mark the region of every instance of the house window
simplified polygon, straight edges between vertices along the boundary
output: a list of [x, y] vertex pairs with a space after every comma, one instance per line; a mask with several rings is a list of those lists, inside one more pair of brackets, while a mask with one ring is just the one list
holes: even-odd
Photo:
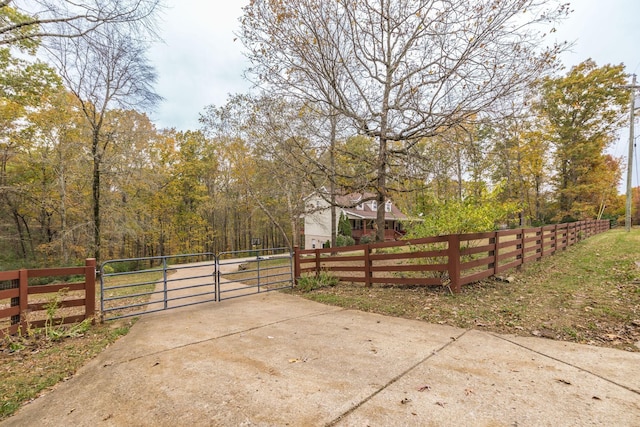
[[391, 201], [387, 201], [385, 204], [385, 212], [391, 212]]
[[371, 202], [371, 207], [372, 211], [377, 211], [377, 200], [376, 202], [375, 200]]
[[321, 202], [322, 201], [318, 200], [316, 202], [316, 208], [320, 208], [321, 206]]
[[364, 206], [362, 203], [358, 205], [356, 207], [357, 210], [364, 210]]

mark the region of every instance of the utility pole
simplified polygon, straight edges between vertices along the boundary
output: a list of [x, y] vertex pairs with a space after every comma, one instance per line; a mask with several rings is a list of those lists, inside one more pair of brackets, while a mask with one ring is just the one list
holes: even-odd
[[633, 155], [635, 139], [634, 137], [635, 103], [636, 89], [640, 88], [636, 83], [636, 75], [633, 73], [632, 80], [632, 84], [625, 87], [630, 89], [630, 124], [629, 126], [630, 130], [628, 154], [627, 177], [626, 207], [625, 224], [625, 228], [626, 232], [630, 232], [631, 228], [632, 191], [632, 177]]

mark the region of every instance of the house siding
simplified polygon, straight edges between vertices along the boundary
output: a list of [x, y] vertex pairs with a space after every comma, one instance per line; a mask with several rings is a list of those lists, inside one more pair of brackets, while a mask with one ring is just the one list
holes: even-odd
[[[305, 249], [321, 248], [324, 243], [331, 240], [331, 212], [329, 204], [320, 197], [313, 195], [306, 200], [308, 212], [304, 217], [304, 239]], [[355, 221], [361, 220], [362, 222], [366, 221], [369, 225], [363, 230], [356, 231], [354, 226], [355, 238], [357, 242], [363, 234], [369, 234], [373, 233], [373, 224], [375, 221], [376, 213], [371, 201], [367, 201], [359, 206], [348, 209], [343, 209], [337, 208], [336, 217], [336, 223], [342, 212], [351, 220], [353, 227]], [[388, 206], [385, 202], [385, 216], [387, 220], [385, 235], [385, 240], [394, 240], [400, 234], [393, 231], [398, 227], [397, 222], [407, 218], [400, 212], [396, 206], [391, 202]], [[346, 199], [338, 202], [347, 205], [357, 202], [358, 199], [351, 199], [355, 196], [341, 196]]]
[[331, 225], [329, 204], [320, 198], [318, 197], [312, 197], [307, 202], [308, 207], [312, 212], [305, 215], [304, 222], [305, 240], [305, 249], [313, 249], [315, 244], [315, 248], [322, 248], [323, 243], [331, 239]]

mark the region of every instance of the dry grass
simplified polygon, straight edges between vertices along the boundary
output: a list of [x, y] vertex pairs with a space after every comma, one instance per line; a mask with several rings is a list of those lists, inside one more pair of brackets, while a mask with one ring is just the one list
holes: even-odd
[[22, 404], [35, 398], [49, 388], [73, 375], [77, 369], [99, 353], [119, 337], [127, 333], [132, 323], [127, 321], [105, 325], [93, 325], [71, 337], [53, 339], [42, 332], [34, 331], [24, 337], [8, 337], [0, 341], [0, 420], [8, 417], [16, 411]]

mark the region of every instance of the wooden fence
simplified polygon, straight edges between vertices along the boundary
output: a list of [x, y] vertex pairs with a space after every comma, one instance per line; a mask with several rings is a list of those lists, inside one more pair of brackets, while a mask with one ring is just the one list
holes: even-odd
[[505, 271], [553, 254], [586, 238], [611, 229], [608, 220], [589, 220], [534, 228], [506, 230], [491, 232], [441, 236], [392, 242], [334, 248], [303, 250], [294, 247], [294, 272], [296, 281], [303, 275], [317, 275], [323, 271], [330, 272], [342, 282], [360, 282], [368, 286], [380, 284], [435, 286], [449, 285], [453, 292], [458, 293], [463, 285], [496, 275]]
[[[96, 259], [87, 259], [84, 267], [51, 268], [39, 269], [25, 269], [0, 272], [0, 337], [15, 334], [19, 331], [24, 334], [28, 327], [43, 327], [48, 320], [55, 325], [79, 322], [85, 319], [93, 318], [95, 314], [96, 282]], [[34, 284], [29, 285], [29, 279], [38, 278], [60, 278], [64, 281], [73, 276], [84, 276], [84, 282], [56, 283], [42, 285]], [[60, 316], [53, 319], [48, 318], [47, 308], [51, 303], [51, 299], [64, 289], [68, 290], [68, 295], [60, 301], [54, 315]], [[71, 315], [64, 316], [65, 310], [75, 312]], [[75, 314], [83, 307], [82, 314]]]

